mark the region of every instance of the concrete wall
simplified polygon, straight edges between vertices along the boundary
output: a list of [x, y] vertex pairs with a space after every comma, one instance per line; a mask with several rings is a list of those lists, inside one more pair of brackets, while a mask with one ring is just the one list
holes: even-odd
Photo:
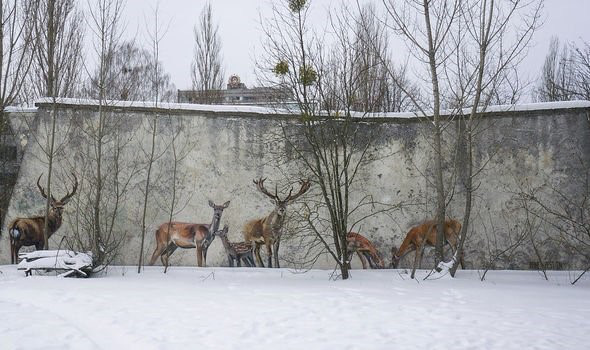
[[[8, 207], [13, 187], [17, 181], [20, 165], [27, 142], [26, 133], [24, 130], [28, 128], [25, 121], [34, 120], [36, 113], [36, 109], [10, 108], [4, 112], [8, 120], [12, 120], [14, 123], [7, 123], [4, 125], [0, 125], [0, 227], [2, 227], [5, 214]], [[18, 115], [18, 118], [11, 118], [12, 115]]]
[[[107, 106], [105, 153], [109, 155], [104, 161], [103, 171], [111, 183], [115, 174], [128, 185], [120, 192], [120, 211], [113, 233], [123, 238], [122, 254], [115, 263], [136, 265], [139, 254], [141, 213], [145, 183], [146, 160], [151, 139], [151, 120], [158, 115], [156, 160], [154, 167], [146, 240], [146, 260], [155, 248], [153, 235], [156, 227], [167, 219], [167, 209], [172, 197], [172, 174], [174, 166], [171, 144], [173, 139], [182, 159], [178, 161], [177, 192], [178, 209], [174, 220], [209, 223], [213, 212], [206, 203], [209, 199], [218, 204], [231, 200], [231, 205], [223, 212], [222, 223], [230, 224], [230, 239], [242, 240], [240, 229], [247, 220], [268, 214], [273, 208], [271, 202], [256, 190], [251, 180], [261, 177], [268, 177], [267, 186], [275, 183], [285, 191], [301, 174], [302, 167], [296, 164], [292, 151], [281, 137], [283, 126], [292, 131], [299, 128], [297, 118], [261, 109], [230, 107], [210, 109], [185, 105], [163, 105], [159, 108], [135, 103]], [[514, 108], [497, 108], [481, 118], [475, 151], [476, 168], [484, 167], [477, 177], [470, 236], [466, 245], [467, 267], [478, 268], [485, 266], [493, 255], [511, 244], [527, 220], [515, 194], [527, 187], [553, 183], [574, 197], [585, 191], [575, 179], [587, 171], [590, 163], [590, 103], [552, 104]], [[362, 167], [352, 200], [357, 201], [370, 194], [375, 202], [385, 205], [398, 205], [402, 208], [375, 215], [354, 228], [373, 240], [388, 264], [392, 245], [399, 245], [410, 226], [432, 216], [435, 210], [434, 189], [430, 182], [433, 164], [433, 151], [430, 145], [430, 123], [404, 115], [391, 115], [363, 124], [359, 132], [374, 140], [369, 163]], [[90, 197], [95, 166], [93, 137], [98, 126], [97, 107], [92, 101], [66, 102], [59, 106], [57, 143], [60, 147], [56, 164], [56, 197], [66, 192], [71, 183], [67, 178], [72, 171], [78, 175], [81, 184], [77, 200], [67, 205], [62, 228], [49, 240], [52, 248], [81, 228], [88, 213], [84, 198]], [[50, 104], [40, 103], [38, 109], [39, 122], [34, 133], [37, 141], [28, 143], [8, 211], [6, 223], [16, 217], [42, 213], [43, 202], [35, 186], [36, 179], [47, 167], [41, 148], [45, 143], [51, 108]], [[448, 211], [449, 216], [459, 218], [463, 215], [462, 173], [450, 171], [465, 158], [463, 144], [456, 142], [460, 122], [449, 120], [445, 132], [444, 152], [448, 160], [445, 184], [453, 193]], [[564, 268], [579, 267], [586, 263], [557, 246], [545, 242], [547, 237], [559, 233], [545, 226], [535, 237], [545, 259]], [[495, 268], [529, 268], [536, 260], [531, 242], [526, 242], [521, 247], [495, 262]], [[301, 237], [282, 241], [281, 255], [289, 260], [282, 265], [295, 266], [300, 256]], [[227, 265], [220, 240], [215, 240], [209, 250], [208, 265]], [[171, 258], [172, 265], [195, 265], [195, 250], [177, 251]], [[7, 234], [3, 234], [0, 243], [0, 264], [9, 262]], [[315, 263], [316, 268], [333, 268], [334, 264], [323, 255]], [[113, 167], [113, 147], [120, 144], [120, 168]], [[367, 207], [357, 213], [358, 218], [382, 207]], [[18, 125], [20, 116], [13, 114], [13, 122]], [[301, 208], [300, 204], [290, 208], [291, 213]], [[311, 200], [315, 194], [311, 193], [302, 200]], [[428, 264], [432, 254], [427, 254], [424, 264]], [[412, 259], [408, 258], [401, 264], [407, 266]], [[360, 266], [355, 257], [353, 267]]]

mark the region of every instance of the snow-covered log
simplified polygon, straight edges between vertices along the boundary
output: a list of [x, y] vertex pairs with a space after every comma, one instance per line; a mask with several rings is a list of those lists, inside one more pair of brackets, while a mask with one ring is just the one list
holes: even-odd
[[66, 277], [71, 275], [87, 277], [92, 269], [92, 257], [91, 253], [79, 253], [68, 250], [42, 250], [28, 253], [19, 254], [20, 262], [18, 265], [18, 270], [24, 270], [26, 275], [31, 275], [32, 270], [47, 270], [60, 271], [65, 271], [58, 276], [62, 277]]

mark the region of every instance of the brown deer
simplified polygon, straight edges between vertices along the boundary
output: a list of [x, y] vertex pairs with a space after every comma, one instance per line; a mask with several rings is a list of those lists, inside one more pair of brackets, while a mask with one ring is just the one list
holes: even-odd
[[206, 266], [207, 249], [215, 237], [214, 233], [218, 230], [223, 210], [229, 206], [230, 200], [221, 205], [217, 205], [209, 199], [208, 205], [214, 209], [213, 218], [211, 224], [203, 224], [179, 222], [168, 222], [161, 224], [155, 233], [156, 243], [156, 247], [150, 260], [149, 265], [153, 265], [159, 256], [163, 265], [168, 267], [168, 261], [169, 257], [178, 247], [186, 249], [196, 248], [197, 256], [197, 264], [199, 267]]
[[372, 270], [373, 269], [381, 269], [385, 268], [384, 263], [379, 254], [377, 250], [371, 242], [365, 237], [355, 232], [349, 232], [347, 235], [347, 249], [350, 255], [356, 252], [362, 264], [363, 269], [367, 269], [367, 260]]
[[[37, 216], [26, 218], [17, 218], [9, 225], [8, 229], [10, 241], [11, 255], [11, 263], [17, 263], [19, 250], [23, 246], [35, 246], [36, 250], [40, 250], [44, 249], [44, 238], [45, 216]], [[74, 179], [74, 183], [72, 191], [67, 193], [64, 197], [59, 200], [55, 199], [51, 193], [50, 197], [50, 209], [48, 215], [48, 229], [47, 236], [48, 240], [62, 225], [62, 216], [64, 207], [76, 192], [78, 185], [77, 177], [72, 173]], [[43, 174], [41, 174], [37, 181], [37, 186], [43, 198], [48, 199], [44, 189], [40, 184], [40, 180]]]
[[222, 241], [224, 247], [228, 258], [229, 266], [232, 267], [234, 266], [234, 261], [236, 261], [237, 267], [241, 267], [241, 261], [243, 261], [246, 267], [255, 267], [252, 251], [252, 244], [248, 242], [240, 242], [234, 243], [230, 242], [227, 236], [229, 228], [226, 224], [222, 230], [218, 231], [214, 234], [219, 236]]
[[[410, 229], [399, 249], [394, 246], [392, 249], [392, 258], [391, 267], [396, 268], [401, 258], [412, 251], [416, 250], [413, 268], [410, 278], [414, 278], [416, 268], [419, 263], [421, 267], [422, 254], [426, 246], [435, 246], [436, 242], [437, 224], [435, 220], [430, 220]], [[443, 245], [448, 243], [451, 247], [453, 251], [456, 251], [462, 224], [454, 219], [445, 219], [444, 229], [445, 241]], [[462, 254], [459, 258], [461, 267], [465, 268]]]
[[258, 180], [254, 180], [254, 184], [256, 184], [259, 191], [269, 197], [273, 202], [275, 206], [274, 210], [265, 218], [248, 221], [244, 226], [243, 231], [244, 237], [246, 241], [255, 244], [254, 250], [256, 257], [256, 262], [259, 267], [264, 267], [260, 254], [260, 248], [263, 243], [266, 247], [268, 258], [268, 267], [272, 267], [273, 253], [274, 255], [275, 267], [280, 267], [278, 257], [278, 253], [280, 242], [280, 237], [285, 218], [287, 206], [292, 203], [299, 197], [309, 190], [311, 185], [309, 181], [300, 180], [300, 190], [294, 195], [292, 195], [293, 188], [291, 188], [287, 197], [281, 200], [278, 195], [278, 191], [275, 186], [275, 194], [273, 195], [264, 188], [264, 183], [265, 179], [261, 178]]

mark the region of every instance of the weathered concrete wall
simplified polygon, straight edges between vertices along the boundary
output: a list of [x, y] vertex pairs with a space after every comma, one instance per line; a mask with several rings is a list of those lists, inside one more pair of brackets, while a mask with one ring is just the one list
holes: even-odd
[[[13, 187], [17, 181], [19, 169], [27, 142], [25, 129], [29, 129], [24, 121], [34, 120], [36, 113], [36, 109], [20, 108], [10, 108], [4, 112], [4, 116], [0, 118], [0, 122], [5, 124], [0, 126], [0, 227], [2, 227], [4, 216], [8, 207]], [[12, 123], [4, 123], [4, 120], [10, 120], [15, 121]], [[19, 118], [10, 118], [16, 114]]]
[[[247, 220], [268, 214], [274, 208], [269, 200], [255, 190], [252, 180], [263, 176], [284, 188], [300, 174], [301, 168], [295, 164], [286, 142], [280, 139], [281, 127], [298, 128], [296, 118], [251, 108], [216, 110], [192, 110], [186, 105], [166, 105], [158, 109], [136, 104], [108, 106], [105, 148], [108, 155], [103, 171], [110, 182], [115, 174], [128, 185], [121, 191], [120, 212], [113, 233], [124, 236], [122, 255], [115, 263], [136, 265], [139, 254], [141, 213], [144, 192], [146, 161], [151, 138], [150, 122], [158, 114], [156, 155], [146, 234], [146, 262], [154, 249], [154, 229], [168, 218], [167, 209], [172, 197], [172, 174], [174, 166], [171, 143], [173, 139], [179, 156], [176, 197], [178, 204], [175, 220], [210, 223], [213, 211], [206, 205], [209, 198], [218, 204], [230, 200], [231, 204], [223, 213], [222, 224], [229, 223], [231, 240], [242, 240], [240, 229]], [[485, 114], [480, 121], [475, 149], [476, 169], [483, 167], [477, 178], [470, 237], [466, 245], [467, 267], [482, 268], [494, 253], [505, 248], [523, 226], [524, 213], [516, 203], [516, 194], [526, 185], [539, 185], [558, 179], [562, 189], [574, 197], [582, 189], [571, 179], [586, 171], [590, 160], [590, 104], [572, 105], [542, 105], [535, 110], [495, 112]], [[435, 210], [434, 189], [429, 180], [433, 165], [433, 151], [430, 145], [430, 125], [416, 118], [398, 118], [390, 116], [366, 123], [360, 131], [375, 139], [371, 154], [372, 161], [361, 169], [353, 201], [370, 194], [375, 202], [393, 205], [401, 203], [401, 209], [376, 215], [355, 228], [374, 241], [388, 264], [391, 247], [399, 244], [410, 226], [432, 216]], [[66, 177], [75, 171], [81, 182], [78, 198], [90, 197], [95, 166], [94, 136], [98, 126], [97, 107], [89, 103], [61, 105], [59, 110], [57, 143], [60, 147], [57, 159], [56, 192], [59, 197], [71, 186]], [[38, 108], [39, 123], [35, 135], [36, 142], [29, 142], [9, 207], [7, 222], [16, 217], [37, 214], [42, 211], [43, 201], [35, 186], [36, 179], [47, 167], [42, 150], [49, 121], [50, 105], [40, 104]], [[462, 173], [450, 170], [465, 157], [461, 145], [456, 142], [459, 122], [450, 120], [445, 132], [446, 145], [443, 151], [448, 159], [446, 185], [453, 192], [447, 216], [461, 218], [463, 214], [463, 198]], [[88, 205], [79, 199], [67, 206], [62, 227], [51, 239], [50, 246], [55, 248], [64, 236], [69, 237], [85, 223]], [[526, 243], [511, 255], [495, 262], [496, 268], [527, 268], [534, 260], [531, 243]], [[541, 250], [545, 258], [566, 267], [580, 267], [583, 262], [555, 246], [543, 245]], [[208, 265], [227, 265], [220, 240], [215, 240], [209, 251]], [[173, 265], [195, 265], [195, 250], [178, 251], [170, 258]], [[285, 239], [281, 246], [281, 255], [296, 258], [299, 241]], [[0, 263], [7, 263], [9, 259], [7, 234], [3, 234], [0, 244]], [[120, 145], [120, 168], [113, 167], [113, 144]], [[333, 268], [334, 264], [326, 257], [321, 257], [314, 267]], [[549, 228], [538, 234], [539, 243], [547, 235], [558, 234]], [[366, 207], [359, 217], [370, 212], [371, 207]], [[13, 115], [14, 123], [18, 123], [19, 115]], [[353, 266], [360, 266], [355, 258]]]

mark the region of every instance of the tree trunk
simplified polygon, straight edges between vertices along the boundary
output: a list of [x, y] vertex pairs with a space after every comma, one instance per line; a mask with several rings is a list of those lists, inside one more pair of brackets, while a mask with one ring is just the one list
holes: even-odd
[[46, 189], [47, 187], [47, 194], [45, 211], [44, 226], [43, 236], [44, 244], [44, 249], [47, 250], [49, 249], [48, 244], [48, 238], [49, 222], [48, 220], [52, 196], [51, 183], [52, 176], [53, 170], [54, 146], [55, 142], [55, 131], [56, 127], [57, 111], [55, 97], [53, 97], [53, 106], [51, 114], [52, 116], [52, 127], [50, 136], [50, 143], [48, 153], [48, 171]]
[[453, 257], [453, 264], [449, 270], [450, 275], [454, 277], [458, 268], [459, 262], [463, 254], [463, 248], [469, 225], [472, 206], [472, 196], [473, 190], [472, 186], [473, 178], [473, 169], [472, 130], [471, 115], [467, 123], [463, 122], [460, 138], [463, 137], [466, 143], [465, 148], [465, 172], [463, 182], [464, 182], [465, 198], [465, 208], [463, 221], [460, 235], [460, 239]]
[[53, 106], [51, 114], [52, 124], [49, 144], [48, 157], [48, 170], [46, 187], [47, 191], [43, 236], [45, 250], [49, 249], [48, 243], [49, 229], [49, 224], [48, 220], [51, 202], [52, 194], [51, 182], [53, 173], [53, 164], [55, 141], [55, 132], [57, 115], [55, 85], [55, 46], [56, 36], [54, 23], [55, 19], [55, 0], [48, 0], [47, 7], [48, 14], [47, 29], [47, 73], [47, 96], [52, 97]]
[[157, 131], [157, 114], [153, 119], [152, 131], [151, 150], [149, 159], [144, 197], [144, 203], [142, 215], [141, 240], [140, 252], [138, 266], [138, 273], [142, 272], [141, 271], [141, 267], [143, 263], [143, 259], [144, 245], [146, 229], [146, 217], [148, 205], [150, 185], [152, 167], [154, 162], [155, 147], [155, 143]]
[[437, 231], [435, 247], [435, 267], [438, 272], [438, 265], [443, 259], [444, 231], [445, 212], [446, 208], [445, 201], [445, 195], [443, 178], [442, 157], [442, 131], [440, 113], [440, 95], [437, 68], [436, 53], [430, 19], [429, 4], [429, 0], [424, 0], [423, 5], [426, 29], [428, 38], [428, 51], [429, 63], [432, 85], [433, 99], [434, 137], [435, 165], [435, 180], [437, 204], [437, 213], [436, 217], [437, 227]]

